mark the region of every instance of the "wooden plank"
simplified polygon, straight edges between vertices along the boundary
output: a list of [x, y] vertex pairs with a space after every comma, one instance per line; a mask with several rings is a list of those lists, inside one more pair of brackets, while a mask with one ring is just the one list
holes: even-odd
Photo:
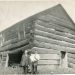
[[[28, 45], [30, 44], [26, 45], [22, 47], [9, 51], [6, 51], [6, 54], [14, 54], [22, 51], [22, 53], [25, 49], [26, 50], [30, 49], [30, 45]], [[4, 53], [3, 51], [2, 53]]]
[[73, 44], [63, 41], [57, 40], [50, 38], [45, 37], [37, 35], [34, 36], [34, 40], [36, 40], [42, 42], [54, 44], [66, 47], [75, 48], [75, 44]]
[[57, 31], [54, 29], [45, 27], [40, 25], [36, 23], [35, 24], [35, 29], [39, 30], [50, 33], [57, 35], [64, 36], [62, 37], [67, 37], [71, 39], [75, 39], [75, 35], [74, 35], [70, 33], [66, 33]]
[[75, 68], [75, 64], [71, 63], [68, 63], [68, 67], [75, 69], [73, 68]]
[[7, 41], [11, 39], [18, 38], [18, 34], [14, 33], [14, 34], [5, 35], [7, 34], [4, 35], [5, 39], [5, 41]]
[[[59, 26], [57, 28], [56, 25], [53, 25], [53, 23], [52, 24], [51, 23], [50, 24], [46, 22], [43, 22], [44, 21], [36, 20], [36, 23], [42, 26], [43, 26], [48, 28], [52, 28], [62, 32], [65, 30], [59, 28]], [[52, 25], [53, 25], [53, 26]]]
[[[40, 20], [38, 20], [37, 19], [36, 24], [40, 24], [39, 25], [49, 28], [47, 27], [52, 28], [53, 28], [60, 31], [65, 32], [68, 32], [69, 29], [60, 25], [56, 24], [55, 25], [52, 21], [48, 23], [49, 22], [44, 22]], [[47, 25], [44, 25], [45, 24]], [[68, 31], [66, 31], [66, 30], [67, 30]]]
[[[55, 16], [57, 16], [51, 15], [51, 14], [41, 15], [41, 16], [39, 16], [39, 19], [44, 19], [48, 21], [52, 19], [52, 20], [56, 20], [57, 21], [58, 20], [58, 21], [64, 22], [64, 26], [66, 22], [67, 24], [72, 24], [72, 23], [66, 20], [66, 21], [64, 19]], [[47, 17], [45, 18], [45, 17]], [[48, 18], [46, 19], [46, 18]]]
[[46, 65], [48, 65], [51, 64], [49, 65], [54, 64], [59, 64], [59, 61], [57, 60], [40, 60], [39, 59], [38, 64], [43, 65], [41, 64]]
[[75, 64], [75, 59], [73, 58], [68, 57], [68, 62], [71, 63]]
[[18, 52], [23, 51], [29, 49], [30, 49], [30, 45], [29, 44], [24, 46], [11, 51], [7, 51], [7, 53], [12, 54], [14, 54]]
[[49, 22], [52, 21], [56, 24], [66, 27], [70, 29], [73, 29], [73, 31], [75, 27], [70, 23], [69, 23], [64, 20], [58, 19], [56, 16], [56, 18], [53, 16], [48, 14], [46, 15], [40, 16], [39, 19], [45, 21]]
[[44, 48], [57, 50], [60, 51], [67, 51], [67, 52], [72, 50], [73, 52], [75, 49], [75, 48], [72, 48], [61, 46], [53, 44], [43, 42], [39, 42], [35, 40], [34, 43], [36, 47]]
[[[20, 41], [26, 39], [30, 39], [31, 37], [30, 33], [27, 33], [29, 34], [25, 34], [27, 35], [23, 38], [18, 39], [18, 37], [16, 38], [11, 38], [7, 41], [4, 42], [3, 45], [4, 46], [8, 44]], [[20, 33], [19, 32], [19, 34], [20, 34]], [[22, 37], [22, 36], [21, 35], [21, 37]]]
[[19, 41], [18, 38], [14, 38], [14, 39], [9, 40], [5, 42], [3, 42], [3, 46], [9, 45], [10, 44], [17, 43]]
[[66, 37], [61, 36], [50, 33], [42, 31], [35, 29], [35, 32], [33, 32], [37, 35], [38, 35], [50, 38], [62, 41], [62, 40], [67, 42], [75, 44], [75, 40], [74, 39], [70, 39]]
[[70, 53], [75, 53], [75, 50], [73, 49], [69, 50], [71, 49], [67, 49], [67, 52]]
[[55, 50], [51, 49], [44, 48], [34, 47], [31, 49], [34, 50], [32, 51], [37, 50], [38, 53], [41, 54], [60, 54], [60, 51]]
[[75, 48], [75, 44], [71, 44], [64, 41], [60, 41], [53, 39], [44, 37], [37, 35], [35, 35], [34, 38], [34, 40], [36, 40], [40, 42], [50, 43], [53, 44], [62, 46], [71, 48]]
[[[61, 28], [56, 26], [56, 24], [55, 25], [53, 25], [54, 23], [51, 21], [50, 23], [39, 20], [36, 20], [36, 22], [34, 22], [40, 25], [48, 28], [54, 28], [55, 30], [57, 30], [57, 31], [61, 31], [61, 32], [68, 32], [68, 33], [72, 33], [74, 36], [75, 34], [73, 30], [70, 30], [71, 29], [65, 28], [64, 30], [63, 29], [60, 29]], [[53, 25], [53, 26], [52, 25]]]
[[28, 40], [23, 40], [19, 42], [14, 44], [10, 44], [6, 46], [0, 48], [0, 51], [13, 50], [11, 49], [17, 48], [24, 45], [28, 44]]
[[9, 40], [4, 42], [3, 45], [4, 46], [15, 43], [19, 42], [26, 39], [30, 39], [30, 35], [31, 36], [29, 32], [28, 35], [27, 33], [25, 37], [20, 39], [16, 38], [12, 39]]
[[57, 54], [40, 54], [40, 59], [43, 60], [54, 59], [58, 60], [59, 59], [60, 59], [59, 55]]
[[17, 38], [11, 39], [7, 41], [3, 42], [3, 46], [4, 46], [15, 43], [19, 42], [26, 39], [30, 39], [30, 34], [29, 33], [27, 34], [26, 35], [24, 38], [19, 39]]
[[67, 56], [71, 58], [75, 58], [75, 53], [68, 53], [68, 55]]
[[42, 25], [35, 23], [35, 29], [36, 29], [47, 32], [59, 35], [63, 36], [65, 34], [62, 32], [54, 30], [56, 29], [46, 27]]

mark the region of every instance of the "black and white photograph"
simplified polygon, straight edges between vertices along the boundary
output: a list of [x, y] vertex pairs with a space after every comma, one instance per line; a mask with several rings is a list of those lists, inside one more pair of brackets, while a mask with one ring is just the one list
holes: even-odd
[[0, 0], [0, 74], [7, 75], [5, 74], [24, 75], [30, 75], [37, 74], [35, 75], [48, 74], [75, 74], [75, 0]]

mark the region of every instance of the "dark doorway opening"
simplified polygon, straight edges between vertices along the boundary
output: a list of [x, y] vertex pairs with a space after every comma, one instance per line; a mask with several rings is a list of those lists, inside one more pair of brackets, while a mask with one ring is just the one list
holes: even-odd
[[20, 52], [16, 52], [16, 53], [9, 54], [9, 66], [20, 64], [23, 52], [21, 50]]

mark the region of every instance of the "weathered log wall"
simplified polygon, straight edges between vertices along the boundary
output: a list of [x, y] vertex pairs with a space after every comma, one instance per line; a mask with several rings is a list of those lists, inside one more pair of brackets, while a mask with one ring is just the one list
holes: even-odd
[[[8, 28], [4, 31], [1, 32], [1, 38], [0, 36], [1, 41], [0, 39], [1, 44], [0, 42], [1, 46], [0, 47], [0, 53], [1, 53], [3, 57], [1, 61], [0, 59], [2, 65], [4, 65], [6, 61], [7, 56], [5, 56], [3, 55], [4, 51], [6, 54], [4, 55], [9, 54], [15, 54], [22, 51], [23, 52], [28, 49], [31, 49], [33, 46], [33, 42], [32, 44], [33, 40], [33, 35], [34, 37], [33, 32], [34, 28], [32, 27], [34, 27], [33, 23], [33, 19], [28, 18], [28, 19], [21, 22], [17, 23], [13, 26], [9, 28]], [[11, 59], [10, 60], [9, 58], [10, 62], [12, 62]]]
[[25, 22], [23, 21], [19, 23], [18, 23], [11, 27], [7, 29], [1, 33], [2, 35], [2, 37], [3, 39], [4, 37], [4, 41], [2, 38], [2, 45], [0, 48], [0, 52], [3, 51], [15, 50], [16, 49], [24, 46], [28, 44], [32, 44], [33, 40], [33, 26], [34, 28], [33, 24], [33, 20], [31, 19], [26, 20]]
[[[63, 51], [68, 52], [68, 60], [69, 64], [73, 67], [75, 59], [74, 60], [75, 56], [75, 30], [75, 26], [71, 19], [68, 16], [64, 10], [61, 6], [58, 6], [50, 10], [44, 11], [40, 13], [30, 17], [18, 23], [17, 23], [13, 26], [5, 30], [0, 33], [1, 37], [0, 35], [0, 52], [5, 52], [10, 54], [18, 52], [22, 50], [23, 51], [30, 48], [32, 50], [37, 50], [41, 57], [41, 61], [40, 59], [39, 64], [40, 65], [47, 67], [48, 65], [51, 66], [51, 65], [54, 66], [58, 66], [59, 64], [59, 60], [58, 60], [60, 56], [58, 55], [60, 55], [60, 51]], [[50, 57], [53, 56], [53, 59]], [[59, 13], [56, 12], [59, 11]], [[46, 57], [48, 58], [45, 58]], [[54, 59], [55, 58], [57, 59]]]
[[[60, 62], [57, 62], [58, 60], [56, 60], [57, 58], [53, 60], [51, 60], [50, 53], [49, 51], [53, 50], [53, 51], [65, 51], [65, 52], [69, 52], [69, 53], [75, 53], [75, 27], [71, 26], [71, 23], [68, 22], [68, 21], [62, 20], [60, 18], [57, 17], [54, 17], [55, 16], [49, 15], [47, 14], [47, 15], [43, 15], [39, 17], [39, 18], [35, 21], [35, 30], [34, 30], [34, 44], [35, 44], [35, 48], [38, 51], [39, 54], [41, 52], [42, 54], [41, 54], [41, 58], [42, 60], [39, 61], [39, 64], [44, 66], [44, 65], [51, 65], [51, 61], [53, 63], [52, 65], [55, 64], [56, 62], [59, 64], [60, 64]], [[74, 61], [70, 58], [71, 57], [71, 54], [68, 55], [68, 59], [67, 60], [68, 60], [68, 63], [73, 63]], [[46, 60], [44, 56], [49, 56], [49, 59]], [[59, 53], [59, 55], [61, 54], [59, 52], [57, 53], [57, 52], [55, 53], [58, 54]], [[55, 62], [54, 64], [53, 61]], [[45, 55], [42, 55], [45, 54]], [[73, 62], [70, 61], [73, 61]], [[55, 57], [55, 55], [54, 56]], [[38, 48], [38, 49], [37, 49]], [[60, 57], [60, 56], [59, 56]], [[73, 57], [73, 56], [72, 56]], [[43, 58], [43, 59], [42, 59]], [[67, 61], [66, 62], [67, 62]], [[48, 62], [48, 63], [47, 63]]]

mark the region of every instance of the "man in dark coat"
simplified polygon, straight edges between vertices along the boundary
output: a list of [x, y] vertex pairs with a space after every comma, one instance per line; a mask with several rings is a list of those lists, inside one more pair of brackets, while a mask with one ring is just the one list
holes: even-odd
[[[25, 50], [24, 54], [23, 54], [21, 62], [21, 66], [22, 66], [25, 74], [29, 72], [29, 68], [32, 69], [30, 68], [31, 62], [30, 58], [31, 52], [30, 50]], [[31, 72], [31, 71], [30, 70], [30, 72]]]
[[29, 51], [25, 50], [24, 54], [22, 56], [21, 65], [23, 68], [25, 75], [27, 73], [28, 69], [28, 63], [29, 65], [28, 61], [28, 57], [27, 52]]

